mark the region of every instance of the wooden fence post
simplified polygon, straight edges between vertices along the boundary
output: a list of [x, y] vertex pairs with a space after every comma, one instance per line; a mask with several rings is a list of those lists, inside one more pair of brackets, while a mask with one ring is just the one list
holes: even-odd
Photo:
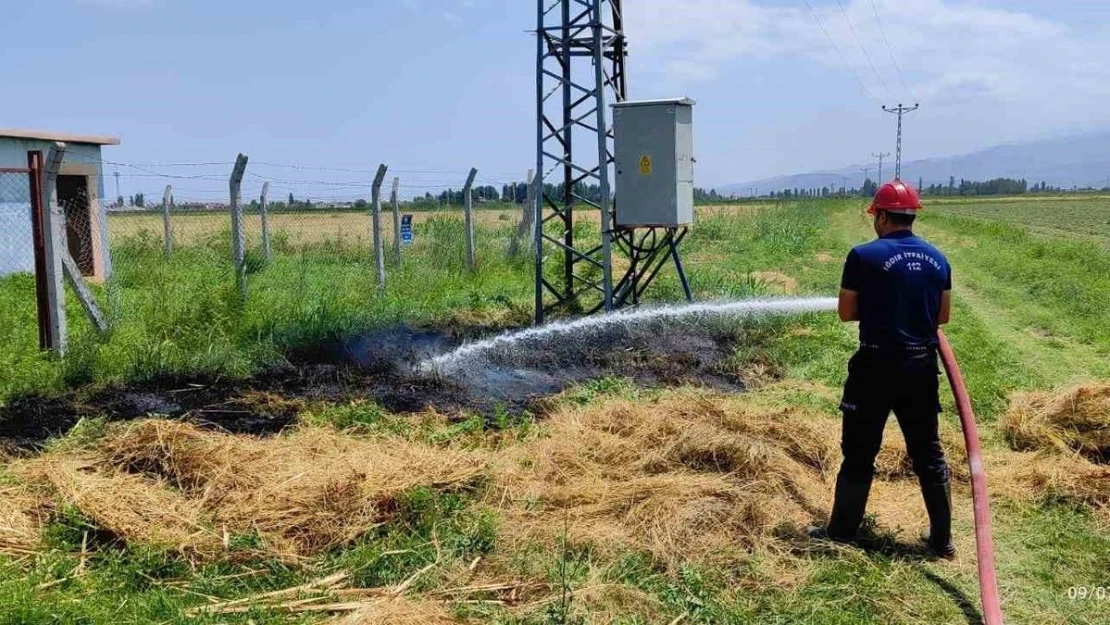
[[377, 274], [377, 285], [379, 290], [384, 288], [386, 277], [384, 262], [384, 253], [381, 229], [381, 187], [388, 169], [385, 164], [381, 164], [378, 169], [372, 187], [372, 233], [374, 245], [374, 251]]
[[238, 154], [229, 182], [231, 223], [232, 229], [232, 251], [236, 283], [242, 301], [245, 302], [247, 298], [247, 289], [245, 259], [245, 235], [243, 227], [243, 213], [241, 203], [241, 185], [248, 159], [246, 155]]
[[402, 254], [401, 231], [400, 233], [401, 223], [399, 209], [399, 177], [394, 177], [392, 185], [391, 200], [391, 204], [393, 223], [393, 251], [395, 258], [395, 262], [398, 266], [401, 264]]
[[475, 245], [474, 237], [475, 235], [474, 229], [472, 199], [472, 186], [478, 170], [472, 167], [463, 190], [466, 246], [467, 268], [472, 271], [476, 268]]
[[170, 211], [173, 203], [172, 189], [172, 185], [167, 185], [164, 192], [162, 203], [164, 232], [165, 246], [165, 255], [168, 259], [172, 256], [173, 248], [173, 230]]
[[271, 251], [270, 236], [268, 220], [268, 208], [267, 201], [269, 186], [269, 181], [263, 182], [260, 199], [260, 210], [262, 234], [262, 242], [264, 259], [268, 264], [271, 260]]

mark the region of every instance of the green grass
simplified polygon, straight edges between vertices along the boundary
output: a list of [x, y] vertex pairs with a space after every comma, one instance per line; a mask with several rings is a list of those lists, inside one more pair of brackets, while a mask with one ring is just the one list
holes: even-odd
[[930, 208], [943, 214], [967, 217], [1025, 227], [1048, 234], [1092, 240], [1106, 245], [1110, 244], [1110, 199], [1101, 196], [1081, 197], [1005, 198], [963, 202], [946, 200], [930, 203]]
[[33, 278], [22, 274], [0, 280], [0, 342], [0, 402], [15, 393], [53, 393], [75, 383], [146, 380], [166, 376], [246, 377], [261, 368], [325, 343], [343, 340], [358, 332], [400, 323], [447, 323], [461, 311], [476, 321], [519, 324], [530, 320], [530, 267], [525, 260], [509, 261], [503, 258], [509, 227], [479, 230], [477, 247], [480, 272], [466, 271], [461, 220], [438, 217], [418, 225], [418, 245], [406, 250], [401, 266], [390, 265], [386, 289], [377, 291], [373, 264], [366, 250], [330, 243], [277, 249], [269, 267], [257, 260], [248, 278], [248, 300], [242, 305], [233, 281], [226, 236], [212, 237], [202, 245], [178, 246], [171, 260], [164, 258], [161, 242], [151, 235], [132, 237], [113, 248], [116, 276], [110, 288], [97, 290], [116, 324], [106, 340], [94, 336], [71, 292], [66, 300], [72, 333], [69, 356], [62, 362], [38, 351]]
[[[532, 296], [530, 262], [503, 259], [511, 223], [479, 228], [479, 272], [465, 271], [460, 220], [437, 218], [417, 226], [417, 247], [407, 250], [402, 267], [390, 266], [387, 288], [377, 293], [368, 253], [331, 242], [299, 247], [282, 240], [272, 265], [253, 262], [248, 303], [240, 305], [227, 264], [226, 237], [180, 247], [171, 261], [162, 258], [160, 241], [147, 235], [116, 247], [115, 330], [106, 340], [95, 338], [70, 297], [73, 350], [62, 361], [39, 355], [35, 331], [33, 282], [24, 275], [0, 279], [0, 399], [19, 393], [60, 391], [72, 385], [168, 376], [249, 376], [260, 368], [360, 331], [402, 322], [526, 324]], [[46, 551], [26, 558], [0, 557], [0, 623], [309, 623], [320, 619], [257, 609], [245, 614], [186, 618], [183, 612], [212, 598], [238, 598], [298, 584], [349, 569], [360, 586], [397, 584], [441, 557], [446, 569], [497, 555], [500, 518], [474, 492], [442, 493], [418, 489], [403, 495], [394, 519], [344, 548], [295, 566], [263, 560], [191, 566], [178, 556], [138, 545], [116, 545], [94, 552], [82, 566], [81, 543], [96, 527], [71, 510], [52, 522]], [[1002, 444], [995, 424], [1012, 392], [1110, 376], [1110, 250], [1080, 237], [1061, 238], [1074, 220], [1067, 202], [1006, 204], [947, 205], [924, 214], [919, 230], [947, 252], [956, 270], [956, 307], [949, 333], [959, 354], [989, 448]], [[606, 559], [589, 549], [541, 543], [521, 552], [513, 565], [522, 575], [539, 574], [554, 588], [582, 591], [598, 581], [643, 593], [663, 622], [820, 624], [973, 622], [979, 604], [971, 563], [953, 566], [882, 552], [797, 553], [793, 583], [781, 583], [777, 565], [758, 556], [730, 567], [695, 567], [667, 571], [639, 552]], [[694, 227], [684, 251], [697, 297], [705, 300], [771, 295], [776, 287], [753, 273], [778, 272], [793, 278], [801, 294], [833, 295], [846, 249], [872, 237], [859, 200], [790, 203], [705, 218]], [[1088, 511], [1061, 502], [1024, 506], [996, 498], [994, 512], [999, 569], [1008, 624], [1110, 624], [1106, 602], [1069, 600], [1069, 586], [1110, 586], [1110, 530]], [[854, 330], [825, 313], [770, 319], [747, 329], [737, 360], [762, 362], [787, 377], [827, 386], [774, 389], [761, 399], [836, 414], [836, 396], [855, 342]], [[543, 423], [530, 415], [464, 416], [452, 422], [397, 417], [369, 402], [312, 405], [299, 417], [305, 423], [334, 425], [358, 435], [398, 434], [437, 445], [477, 447], [498, 436], [544, 437]], [[488, 606], [453, 606], [478, 622], [514, 625], [588, 622], [588, 605], [572, 598], [569, 606], [547, 605], [519, 615]], [[659, 394], [621, 378], [605, 378], [569, 390], [558, 401], [581, 407], [616, 396], [650, 404]], [[666, 272], [652, 293], [653, 301], [680, 300], [679, 282]], [[103, 425], [94, 419], [54, 445], [85, 445]], [[416, 580], [416, 594], [448, 583], [436, 569]], [[655, 623], [630, 606], [614, 623]], [[597, 236], [586, 224], [578, 234]]]

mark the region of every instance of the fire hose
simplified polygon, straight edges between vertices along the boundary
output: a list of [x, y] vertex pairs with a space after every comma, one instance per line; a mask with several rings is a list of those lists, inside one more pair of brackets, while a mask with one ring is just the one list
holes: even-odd
[[961, 421], [971, 475], [978, 568], [984, 621], [985, 625], [1003, 625], [995, 564], [988, 493], [980, 443], [970, 398], [952, 347], [942, 330], [939, 334], [940, 356], [953, 392]]

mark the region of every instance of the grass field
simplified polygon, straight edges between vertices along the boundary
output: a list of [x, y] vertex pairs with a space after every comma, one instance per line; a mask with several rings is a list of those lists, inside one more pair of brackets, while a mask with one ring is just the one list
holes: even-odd
[[1021, 198], [958, 200], [939, 200], [932, 204], [938, 212], [1022, 226], [1043, 234], [1094, 241], [1110, 247], [1110, 197], [1092, 196], [1075, 199], [1066, 197], [1044, 198]]
[[[272, 388], [236, 397], [235, 411], [289, 413], [292, 425], [276, 437], [236, 436], [156, 418], [130, 425], [109, 423], [94, 410], [71, 431], [0, 460], [0, 621], [16, 623], [624, 623], [977, 623], [979, 614], [967, 471], [957, 470], [957, 562], [931, 562], [913, 544], [925, 514], [891, 428], [873, 499], [869, 548], [831, 548], [799, 538], [800, 529], [827, 510], [837, 451], [839, 385], [854, 344], [853, 330], [827, 313], [743, 323], [727, 331], [741, 338], [728, 364], [748, 392], [690, 385], [662, 388], [618, 376], [583, 382], [524, 412], [391, 411], [354, 390], [338, 396]], [[488, 212], [478, 219], [479, 272], [465, 272], [458, 216], [426, 215], [417, 219], [417, 241], [376, 294], [367, 250], [355, 244], [366, 219], [338, 213], [275, 227], [276, 260], [252, 269], [248, 304], [238, 304], [227, 266], [225, 226], [209, 217], [179, 227], [179, 248], [172, 262], [162, 258], [158, 216], [114, 216], [112, 232], [132, 234], [115, 248], [116, 269], [116, 329], [108, 339], [94, 338], [73, 308], [74, 349], [65, 362], [44, 358], [35, 349], [33, 290], [25, 276], [0, 279], [0, 428], [14, 409], [61, 398], [95, 405], [108, 383], [184, 391], [228, 382], [247, 385], [274, 366], [318, 361], [313, 347], [403, 323], [450, 329], [515, 327], [528, 323], [532, 293], [530, 262], [503, 257], [515, 219]], [[1110, 380], [1110, 249], [1070, 230], [1097, 237], [1107, 204], [1086, 201], [946, 203], [926, 213], [919, 230], [948, 253], [955, 269], [956, 308], [949, 334], [960, 356], [982, 426], [991, 480], [1000, 581], [1008, 624], [1110, 624], [1110, 601], [1075, 591], [1110, 586], [1110, 473], [1105, 465], [1014, 432], [1016, 406], [1042, 405], [1021, 395]], [[733, 299], [780, 294], [832, 295], [848, 248], [872, 236], [860, 201], [826, 201], [701, 209], [685, 253], [698, 299]], [[958, 426], [947, 398], [943, 426], [950, 455], [959, 468]], [[666, 274], [652, 294], [659, 301], [679, 300], [678, 280]]]

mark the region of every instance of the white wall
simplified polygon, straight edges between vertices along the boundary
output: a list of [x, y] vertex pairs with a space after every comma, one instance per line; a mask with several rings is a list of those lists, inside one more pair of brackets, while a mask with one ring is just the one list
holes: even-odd
[[[0, 173], [0, 276], [18, 272], [33, 272], [34, 266], [28, 175]], [[53, 143], [48, 141], [0, 138], [0, 168], [27, 168], [27, 151], [42, 150], [45, 159]], [[65, 162], [88, 163], [96, 164], [98, 190], [97, 197], [103, 199], [103, 178], [100, 163], [101, 146], [82, 144], [68, 144]], [[103, 242], [103, 257], [107, 260], [107, 221], [105, 212], [106, 202], [100, 202], [101, 241]]]

